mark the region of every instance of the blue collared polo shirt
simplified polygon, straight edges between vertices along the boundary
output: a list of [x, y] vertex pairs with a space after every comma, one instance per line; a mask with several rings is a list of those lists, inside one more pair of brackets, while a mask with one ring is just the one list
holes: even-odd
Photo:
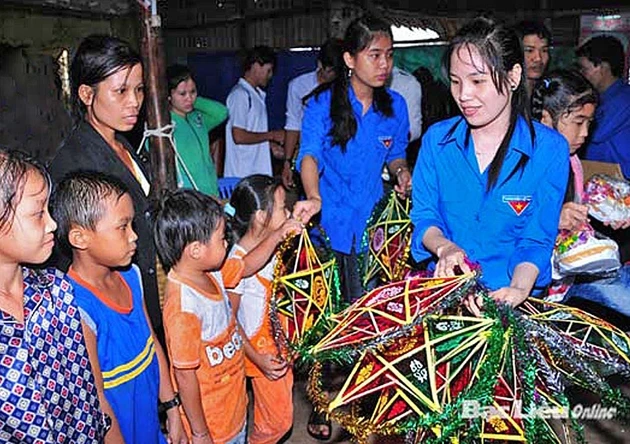
[[331, 91], [328, 90], [309, 100], [304, 113], [299, 156], [296, 163], [299, 169], [304, 156], [310, 156], [317, 161], [320, 176], [319, 187], [322, 200], [321, 223], [330, 239], [332, 248], [343, 253], [349, 254], [353, 245], [358, 249], [366, 225], [374, 206], [383, 194], [383, 186], [381, 176], [383, 165], [397, 159], [404, 158], [408, 142], [409, 124], [406, 103], [398, 93], [388, 90], [392, 97], [393, 117], [386, 117], [371, 106], [366, 113], [362, 115], [362, 107], [351, 86], [348, 93], [357, 123], [357, 131], [354, 137], [348, 142], [345, 154], [338, 145], [333, 146], [329, 133], [333, 124], [330, 118]]
[[[519, 117], [496, 185], [487, 192], [488, 169], [480, 174], [468, 125], [461, 116], [434, 124], [425, 135], [413, 176], [413, 206], [411, 216], [415, 228], [412, 238], [412, 254], [419, 262], [432, 256], [421, 242], [427, 229], [432, 226], [439, 228], [447, 238], [462, 248], [470, 259], [480, 264], [482, 268], [481, 281], [492, 290], [509, 286], [514, 267], [523, 262], [531, 262], [540, 270], [535, 287], [543, 287], [551, 281], [550, 258], [557, 233], [560, 212], [568, 180], [569, 160], [569, 147], [564, 137], [555, 131], [535, 122], [535, 138], [533, 144], [528, 126], [524, 118]], [[525, 168], [519, 169], [519, 163], [526, 159]]]

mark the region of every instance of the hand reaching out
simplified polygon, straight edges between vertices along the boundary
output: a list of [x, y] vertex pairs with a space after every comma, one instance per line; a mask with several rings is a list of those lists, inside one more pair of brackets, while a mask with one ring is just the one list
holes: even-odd
[[466, 255], [462, 249], [453, 242], [447, 241], [446, 243], [437, 248], [438, 261], [435, 268], [434, 277], [445, 277], [456, 276], [458, 272], [465, 273], [469, 273], [471, 270], [465, 259]]
[[[528, 293], [523, 289], [512, 287], [504, 287], [494, 291], [490, 292], [489, 295], [496, 303], [504, 303], [512, 307], [516, 307], [522, 303], [528, 297]], [[463, 301], [464, 306], [475, 316], [478, 317], [482, 317], [483, 302], [483, 298], [480, 294], [467, 297]]]
[[397, 193], [402, 196], [408, 195], [411, 190], [412, 180], [411, 174], [407, 168], [403, 168], [398, 173], [396, 177], [397, 183], [394, 188]]
[[281, 235], [282, 239], [283, 239], [290, 235], [300, 233], [304, 228], [304, 224], [298, 220], [292, 218], [288, 218], [278, 229]]
[[310, 198], [310, 199], [299, 201], [295, 203], [293, 211], [293, 218], [298, 220], [302, 222], [303, 224], [307, 224], [313, 216], [321, 211], [321, 198]]

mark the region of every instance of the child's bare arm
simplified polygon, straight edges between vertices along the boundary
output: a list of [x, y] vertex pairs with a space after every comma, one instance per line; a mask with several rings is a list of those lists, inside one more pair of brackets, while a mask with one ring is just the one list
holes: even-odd
[[100, 402], [102, 411], [111, 418], [112, 424], [110, 429], [105, 436], [105, 444], [125, 444], [119, 425], [118, 421], [111, 407], [104, 394], [104, 384], [98, 356], [97, 340], [96, 336], [90, 327], [82, 320], [82, 327], [87, 350]]
[[179, 388], [183, 408], [192, 430], [193, 439], [192, 443], [213, 443], [209, 429], [206, 423], [201, 401], [201, 396], [195, 369], [181, 369], [175, 368], [174, 371], [176, 381]]
[[[143, 305], [143, 308], [146, 320], [152, 335], [159, 367], [159, 402], [166, 402], [174, 399], [175, 394], [170, 377], [170, 371], [167, 359], [161, 345], [156, 336], [152, 326], [147, 312], [146, 305]], [[178, 408], [174, 407], [166, 411], [167, 417], [167, 429], [170, 444], [188, 444], [188, 439], [182, 425], [180, 413]]]
[[243, 257], [244, 267], [243, 276], [247, 277], [251, 276], [260, 270], [269, 260], [280, 242], [288, 235], [298, 233], [303, 229], [303, 224], [295, 219], [287, 219], [285, 223], [278, 229], [274, 231]]

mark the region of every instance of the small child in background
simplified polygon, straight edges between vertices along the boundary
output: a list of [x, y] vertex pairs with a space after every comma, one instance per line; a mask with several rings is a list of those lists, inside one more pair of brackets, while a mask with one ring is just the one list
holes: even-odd
[[173, 389], [166, 357], [153, 331], [146, 311], [140, 269], [131, 262], [136, 250], [137, 236], [133, 229], [134, 207], [127, 187], [116, 178], [95, 172], [81, 172], [68, 175], [58, 185], [51, 203], [53, 214], [59, 225], [57, 236], [60, 243], [72, 256], [72, 263], [68, 275], [75, 289], [75, 297], [81, 313], [87, 347], [103, 409], [112, 419], [112, 428], [104, 442], [134, 444], [165, 443], [166, 439], [161, 432], [158, 414], [158, 402], [163, 399], [166, 410], [169, 441], [174, 444], [187, 443], [178, 408], [178, 398]]
[[266, 264], [279, 242], [289, 233], [300, 229], [298, 223], [286, 226], [284, 232], [275, 232], [242, 259], [233, 258], [226, 260], [225, 220], [221, 206], [214, 198], [193, 190], [181, 189], [165, 194], [159, 204], [154, 228], [157, 250], [168, 276], [163, 314], [167, 345], [173, 368], [174, 380], [179, 388], [185, 417], [184, 425], [191, 435], [193, 444], [243, 444], [247, 442], [246, 427], [247, 401], [242, 337], [225, 288], [235, 288], [243, 276], [251, 276]]
[[[246, 375], [251, 378], [254, 397], [254, 418], [253, 431], [249, 438], [251, 444], [275, 444], [290, 430], [293, 420], [293, 404], [292, 397], [293, 375], [290, 365], [280, 356], [273, 335], [269, 313], [272, 294], [273, 275], [276, 261], [274, 256], [255, 276], [243, 279], [237, 287], [229, 293], [231, 302], [246, 336], [244, 340], [246, 358], [245, 365]], [[229, 257], [243, 257], [273, 233], [292, 223], [285, 203], [286, 193], [281, 183], [266, 175], [253, 175], [242, 179], [233, 191], [230, 202], [226, 207], [226, 213], [233, 213], [230, 222], [238, 240], [230, 252]]]
[[21, 264], [40, 264], [47, 260], [53, 249], [56, 224], [47, 210], [51, 182], [46, 171], [23, 153], [0, 149], [0, 354], [2, 362], [0, 366], [0, 443], [73, 443], [96, 444], [102, 441], [108, 425], [107, 419], [100, 410], [99, 400], [81, 326], [79, 311], [76, 307], [71, 285], [63, 273], [55, 269], [35, 270]]

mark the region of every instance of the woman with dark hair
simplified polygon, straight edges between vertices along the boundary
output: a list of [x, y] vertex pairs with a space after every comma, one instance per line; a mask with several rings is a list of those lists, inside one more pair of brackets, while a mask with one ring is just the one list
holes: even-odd
[[[435, 264], [435, 276], [449, 276], [469, 271], [467, 258], [481, 265], [481, 282], [487, 286], [495, 300], [517, 305], [531, 294], [537, 294], [551, 282], [550, 259], [557, 231], [559, 216], [568, 176], [568, 149], [566, 140], [556, 132], [531, 121], [523, 71], [523, 52], [518, 38], [512, 30], [487, 18], [477, 18], [465, 25], [452, 40], [445, 55], [445, 67], [449, 77], [451, 93], [463, 115], [440, 122], [431, 127], [424, 137], [414, 174], [412, 221], [415, 227], [412, 239], [412, 254], [417, 261], [432, 260]], [[481, 300], [463, 301], [473, 314], [480, 314]]]
[[[296, 166], [299, 171], [307, 199], [296, 203], [293, 215], [304, 223], [321, 211], [321, 224], [328, 235], [340, 269], [342, 292], [346, 300], [352, 301], [362, 296], [362, 286], [358, 273], [357, 253], [372, 209], [384, 193], [381, 175], [384, 163], [388, 166], [392, 176], [397, 180], [396, 190], [404, 194], [411, 186], [411, 176], [406, 164], [405, 153], [408, 142], [409, 124], [406, 104], [402, 96], [384, 87], [393, 69], [393, 39], [390, 26], [378, 18], [366, 16], [351, 23], [346, 31], [343, 44], [344, 67], [334, 81], [316, 88], [307, 101], [302, 122], [302, 139]], [[316, 439], [325, 440], [330, 437], [331, 424], [324, 414], [319, 415], [314, 410], [309, 419], [308, 432]]]
[[209, 142], [209, 132], [226, 120], [228, 115], [227, 108], [218, 102], [198, 96], [196, 84], [189, 69], [182, 65], [172, 65], [167, 68], [169, 102], [172, 122], [176, 125], [173, 134], [177, 150], [176, 162], [178, 186], [186, 188], [192, 188], [213, 196], [218, 196], [217, 172], [212, 157]]
[[345, 65], [335, 81], [317, 88], [307, 103], [302, 124], [302, 140], [297, 163], [307, 200], [298, 202], [293, 215], [305, 222], [321, 210], [321, 224], [330, 238], [332, 247], [336, 254], [342, 275], [342, 290], [346, 299], [353, 300], [361, 296], [362, 288], [357, 272], [356, 255], [370, 214], [374, 206], [383, 195], [382, 170], [385, 163], [397, 181], [396, 190], [404, 194], [411, 186], [411, 177], [405, 158], [405, 152], [408, 142], [409, 124], [405, 100], [399, 94], [384, 87], [393, 69], [393, 39], [390, 26], [379, 19], [367, 16], [356, 20], [349, 25], [344, 38], [343, 58]]
[[129, 143], [120, 133], [131, 130], [136, 123], [144, 98], [143, 70], [140, 57], [126, 42], [110, 36], [92, 35], [81, 41], [71, 65], [71, 97], [77, 122], [72, 132], [61, 145], [50, 164], [50, 171], [54, 181], [58, 182], [68, 173], [80, 170], [97, 171], [110, 174], [118, 178], [128, 187], [133, 200], [135, 213], [133, 225], [138, 237], [135, 261], [141, 270], [145, 302], [152, 324], [159, 338], [163, 336], [156, 273], [156, 252], [152, 237], [152, 229], [149, 198], [151, 176], [148, 159], [136, 155]]

